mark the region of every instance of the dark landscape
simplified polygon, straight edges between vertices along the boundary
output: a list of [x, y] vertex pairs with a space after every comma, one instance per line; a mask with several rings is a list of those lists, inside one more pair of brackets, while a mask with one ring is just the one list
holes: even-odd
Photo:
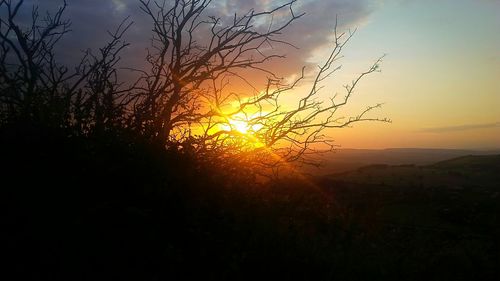
[[140, 144], [116, 145], [123, 141], [108, 139], [111, 143], [89, 140], [62, 140], [52, 136], [42, 139], [38, 130], [35, 138], [15, 139], [15, 143], [2, 141], [2, 163], [10, 165], [2, 167], [2, 206], [7, 207], [3, 215], [3, 256], [8, 257], [5, 272], [15, 280], [196, 280], [248, 280], [261, 279], [302, 280], [468, 280], [475, 278], [493, 281], [500, 267], [500, 173], [500, 155], [469, 155], [425, 165], [400, 165], [374, 164], [345, 172], [315, 177], [290, 177], [264, 184], [256, 184], [230, 172], [222, 176], [212, 164], [193, 169], [193, 160], [174, 152], [160, 153]]
[[[179, 0], [47, 1], [0, 0], [0, 280], [66, 281], [125, 280], [151, 281], [168, 280], [399, 280], [498, 280], [500, 269], [500, 150], [435, 149], [431, 148], [339, 149], [335, 137], [358, 123], [379, 125], [352, 132], [349, 139], [362, 147], [497, 147], [498, 113], [487, 82], [492, 58], [470, 59], [486, 63], [462, 80], [469, 56], [449, 57], [426, 66], [421, 49], [450, 52], [461, 47], [464, 33], [475, 37], [477, 33], [450, 27], [449, 42], [428, 36], [446, 24], [411, 22], [411, 16], [438, 11], [449, 17], [449, 6], [422, 6], [420, 1], [356, 1]], [[396, 75], [375, 84], [370, 76], [378, 74], [385, 55], [376, 56], [364, 65], [378, 38], [395, 41]], [[342, 68], [345, 47], [357, 31], [356, 24], [366, 27], [363, 40], [353, 42], [356, 55]], [[395, 103], [388, 110], [397, 122], [390, 132], [391, 119], [379, 111], [384, 103], [373, 101], [387, 89]], [[470, 41], [485, 48], [465, 50], [488, 56], [489, 42]], [[468, 4], [488, 12], [492, 1], [475, 1]], [[425, 9], [425, 13], [414, 13], [409, 4]], [[362, 70], [348, 68], [361, 62]], [[440, 78], [432, 83], [421, 82], [430, 78]], [[427, 41], [439, 44], [434, 50]]]
[[321, 166], [316, 169], [310, 167], [306, 167], [306, 171], [314, 175], [327, 175], [333, 172], [337, 173], [355, 170], [361, 167], [377, 164], [392, 165], [414, 165], [421, 166], [433, 164], [442, 161], [469, 155], [491, 155], [500, 154], [500, 150], [491, 149], [487, 150], [445, 149], [417, 148], [400, 148], [378, 149], [358, 149], [340, 148], [320, 159]]

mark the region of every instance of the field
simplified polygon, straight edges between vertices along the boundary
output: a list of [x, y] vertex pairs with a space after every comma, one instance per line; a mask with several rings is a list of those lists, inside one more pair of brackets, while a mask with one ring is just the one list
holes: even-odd
[[362, 246], [353, 263], [363, 262], [366, 266], [378, 268], [378, 272], [390, 272], [396, 267], [407, 279], [426, 271], [431, 280], [468, 280], [477, 275], [493, 276], [498, 271], [500, 247], [500, 174], [500, 155], [487, 155], [485, 156], [465, 156], [422, 166], [410, 165], [387, 165], [383, 164], [360, 167], [356, 170], [324, 176], [320, 181], [320, 185], [331, 192], [333, 197], [357, 225], [365, 228], [360, 235], [367, 235]]

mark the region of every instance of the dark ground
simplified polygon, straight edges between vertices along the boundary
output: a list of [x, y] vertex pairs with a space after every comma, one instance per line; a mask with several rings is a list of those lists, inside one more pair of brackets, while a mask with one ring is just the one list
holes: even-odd
[[469, 156], [424, 166], [402, 166], [376, 165], [314, 179], [309, 182], [292, 178], [257, 186], [248, 178], [219, 170], [217, 163], [202, 163], [188, 155], [172, 151], [164, 151], [122, 134], [104, 135], [92, 138], [70, 137], [63, 133], [37, 128], [5, 128], [0, 131], [2, 228], [1, 249], [4, 280], [385, 280], [493, 280], [500, 275], [500, 156]]

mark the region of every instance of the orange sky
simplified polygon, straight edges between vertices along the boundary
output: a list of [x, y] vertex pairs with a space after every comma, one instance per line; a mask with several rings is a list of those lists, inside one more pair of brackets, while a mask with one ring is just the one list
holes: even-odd
[[[357, 148], [418, 147], [488, 149], [500, 148], [500, 36], [496, 35], [500, 29], [500, 1], [442, 0], [444, 1], [380, 1], [374, 12], [359, 26], [359, 30], [345, 51], [345, 58], [342, 62], [344, 69], [329, 86], [336, 90], [342, 83], [347, 83], [358, 73], [364, 70], [380, 55], [386, 53], [381, 73], [374, 74], [364, 81], [351, 101], [352, 112], [380, 102], [385, 103], [384, 107], [373, 116], [388, 117], [393, 120], [393, 124], [373, 123], [359, 124], [347, 129], [333, 130], [329, 132], [342, 147]], [[322, 48], [313, 59], [321, 58]]]

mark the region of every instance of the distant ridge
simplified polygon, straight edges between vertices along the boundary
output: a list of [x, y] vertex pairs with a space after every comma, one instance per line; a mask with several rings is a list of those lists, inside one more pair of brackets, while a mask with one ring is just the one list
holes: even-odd
[[451, 190], [455, 190], [467, 188], [482, 189], [495, 198], [500, 195], [499, 189], [500, 185], [500, 154], [494, 155], [468, 155], [442, 161], [428, 165], [396, 165], [374, 164], [363, 166], [350, 171], [332, 173], [323, 177], [324, 180], [329, 181], [348, 183], [359, 186], [390, 186], [398, 188], [411, 187], [420, 187], [445, 188]]
[[322, 168], [315, 171], [309, 171], [312, 173], [321, 174], [325, 174], [349, 171], [365, 166], [381, 164], [386, 165], [431, 165], [439, 162], [461, 157], [465, 156], [484, 155], [496, 155], [500, 154], [500, 150], [477, 150], [455, 149], [423, 148], [398, 148], [376, 149], [362, 149], [342, 148], [323, 157], [323, 164]]
[[495, 170], [500, 172], [500, 153], [495, 155], [469, 155], [455, 158], [447, 160], [441, 161], [429, 166], [436, 168], [447, 168], [445, 169], [463, 168], [481, 170]]

